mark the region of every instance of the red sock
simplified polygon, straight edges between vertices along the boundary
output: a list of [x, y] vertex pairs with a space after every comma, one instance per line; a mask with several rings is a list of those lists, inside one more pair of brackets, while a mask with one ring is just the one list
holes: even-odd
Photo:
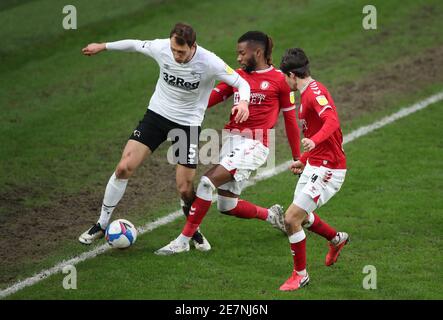
[[187, 218], [187, 221], [182, 231], [182, 234], [188, 237], [192, 237], [198, 228], [210, 207], [212, 202], [196, 197], [192, 205]]
[[306, 268], [306, 238], [304, 238], [304, 239], [296, 243], [290, 243], [290, 245], [293, 257], [294, 265], [294, 270], [299, 272], [305, 270]]
[[314, 211], [313, 214], [315, 218], [313, 224], [308, 229], [308, 230], [320, 235], [321, 236], [325, 238], [329, 241], [333, 239], [336, 236], [337, 232], [335, 229], [322, 220], [321, 219]]
[[233, 209], [229, 211], [229, 214], [233, 215], [239, 218], [250, 219], [255, 218], [263, 220], [266, 220], [268, 216], [268, 209], [256, 205], [247, 201], [239, 199], [236, 207]]

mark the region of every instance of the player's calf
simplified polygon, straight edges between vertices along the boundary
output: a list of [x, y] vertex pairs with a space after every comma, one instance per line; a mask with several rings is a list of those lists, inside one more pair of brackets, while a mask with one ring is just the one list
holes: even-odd
[[218, 201], [217, 206], [219, 211], [224, 214], [234, 216], [239, 218], [248, 219], [254, 219], [254, 218], [266, 221], [270, 223], [274, 227], [280, 230], [284, 233], [286, 233], [283, 218], [284, 214], [282, 206], [277, 204], [272, 206], [268, 208], [261, 207], [247, 201], [233, 197], [229, 197], [218, 195]]

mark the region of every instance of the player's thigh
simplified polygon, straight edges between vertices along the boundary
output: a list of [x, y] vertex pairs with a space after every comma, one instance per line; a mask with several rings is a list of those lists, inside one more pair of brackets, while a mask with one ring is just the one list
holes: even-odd
[[233, 180], [233, 176], [231, 172], [221, 165], [216, 165], [213, 167], [205, 173], [205, 176], [209, 178], [216, 188], [217, 187], [218, 187]]
[[127, 166], [130, 170], [134, 170], [139, 167], [142, 162], [152, 153], [149, 147], [142, 143], [135, 140], [128, 140], [128, 141], [123, 151], [121, 160], [120, 161], [119, 166]]
[[225, 191], [228, 195], [231, 194], [235, 196], [238, 197], [241, 195], [242, 191], [246, 185], [247, 181], [248, 180], [237, 181], [234, 179], [232, 180], [217, 187], [219, 188], [217, 189], [223, 193], [218, 192], [220, 193], [218, 194], [223, 194]]
[[313, 199], [309, 196], [304, 193], [303, 191], [306, 187], [312, 177], [315, 173], [317, 168], [312, 166], [307, 163], [301, 175], [300, 176], [294, 192], [293, 201], [291, 206], [295, 206], [303, 209], [308, 213], [312, 212], [317, 206]]
[[218, 195], [221, 196], [232, 198], [238, 198], [239, 196], [239, 195], [232, 192], [231, 191], [219, 188], [217, 190]]
[[314, 171], [314, 167], [313, 167], [308, 164], [307, 164], [304, 169], [298, 180], [294, 193], [294, 198], [295, 200], [295, 196], [301, 192], [308, 182], [311, 176]]
[[328, 202], [331, 198], [337, 194], [341, 188], [344, 182], [346, 174], [346, 170], [335, 169], [335, 170], [330, 171], [330, 174], [326, 176], [328, 179], [326, 186], [323, 190], [319, 199], [318, 207], [319, 207], [323, 205]]
[[176, 124], [175, 123], [175, 127], [168, 131], [168, 140], [172, 141], [171, 149], [168, 152], [168, 162], [180, 164], [186, 167], [196, 168], [198, 161], [198, 150], [199, 136], [202, 129], [198, 126], [184, 126]]
[[324, 167], [308, 167], [308, 170], [304, 171], [294, 193], [294, 197], [293, 204], [294, 204], [302, 208], [309, 213], [320, 207], [329, 201], [340, 189], [344, 181], [346, 170], [329, 169]]
[[295, 204], [291, 204], [287, 209], [285, 213], [285, 217], [289, 220], [297, 221], [297, 223], [299, 223], [303, 222], [306, 217], [306, 216], [308, 213], [302, 208]]
[[161, 116], [148, 109], [143, 118], [133, 132], [129, 138], [129, 140], [134, 140], [139, 142], [143, 144], [148, 147], [152, 154], [167, 138], [168, 133], [171, 128], [171, 121]]
[[247, 180], [250, 176], [252, 172], [256, 170], [266, 162], [269, 151], [269, 149], [260, 142], [256, 140], [249, 139], [241, 136], [233, 136], [229, 143], [225, 143], [222, 147], [222, 151], [220, 157], [220, 165], [222, 166], [231, 173], [236, 181], [240, 181]]

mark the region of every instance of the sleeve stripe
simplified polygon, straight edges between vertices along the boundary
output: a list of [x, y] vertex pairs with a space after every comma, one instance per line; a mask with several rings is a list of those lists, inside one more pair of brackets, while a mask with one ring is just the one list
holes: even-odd
[[333, 108], [329, 105], [326, 105], [319, 113], [318, 115], [320, 116], [325, 110], [329, 108], [331, 109]]
[[295, 105], [293, 106], [292, 106], [285, 108], [280, 109], [284, 112], [290, 111], [296, 109]]

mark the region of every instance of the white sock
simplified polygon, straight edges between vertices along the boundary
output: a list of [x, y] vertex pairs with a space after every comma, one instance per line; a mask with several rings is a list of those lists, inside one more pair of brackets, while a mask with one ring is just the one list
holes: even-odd
[[102, 228], [106, 228], [111, 218], [112, 213], [119, 202], [123, 196], [129, 179], [118, 179], [114, 172], [109, 180], [106, 188], [102, 206], [100, 217], [98, 221]]
[[306, 276], [307, 272], [306, 273], [306, 269], [305, 269], [301, 271], [296, 271], [298, 275], [305, 276]]
[[270, 210], [268, 208], [268, 215], [266, 219], [267, 222], [272, 222], [272, 221], [274, 218], [274, 213]]
[[189, 242], [191, 238], [192, 237], [188, 237], [182, 234], [180, 234], [176, 239], [177, 242], [184, 244], [189, 243]]
[[330, 241], [332, 244], [337, 245], [340, 241], [342, 237], [341, 236], [340, 232], [338, 232], [335, 237], [331, 240]]
[[295, 233], [289, 236], [288, 236], [290, 244], [291, 243], [297, 243], [303, 241], [306, 237], [306, 235], [303, 229], [302, 230]]

